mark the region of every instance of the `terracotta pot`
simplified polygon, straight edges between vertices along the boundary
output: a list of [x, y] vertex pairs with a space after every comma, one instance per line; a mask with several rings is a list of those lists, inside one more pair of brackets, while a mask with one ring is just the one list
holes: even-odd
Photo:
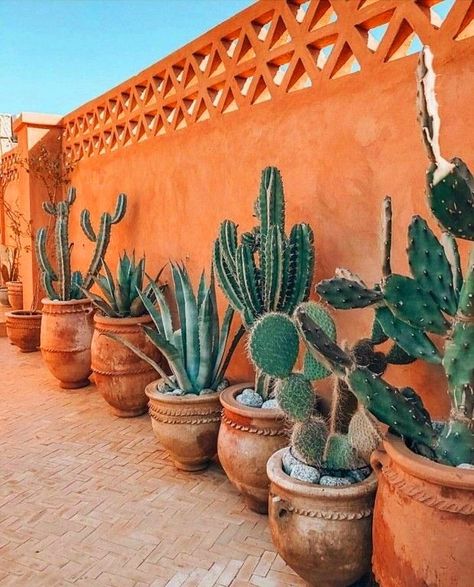
[[22, 282], [16, 281], [6, 282], [8, 293], [8, 301], [13, 310], [19, 310], [23, 309], [23, 286]]
[[92, 370], [94, 374], [94, 379], [98, 389], [115, 414], [120, 417], [128, 417], [139, 416], [147, 411], [148, 398], [145, 393], [145, 386], [156, 379], [157, 374], [155, 370], [125, 346], [103, 335], [105, 333], [113, 333], [126, 339], [156, 361], [160, 362], [161, 356], [158, 350], [144, 334], [141, 325], [153, 323], [149, 315], [136, 318], [111, 318], [96, 314], [94, 318], [95, 327], [91, 345]]
[[10, 306], [8, 299], [8, 291], [7, 287], [0, 287], [0, 305], [8, 307]]
[[286, 449], [282, 449], [272, 455], [267, 464], [267, 473], [271, 482], [269, 500], [269, 521], [272, 539], [278, 553], [289, 566], [310, 585], [321, 587], [347, 587], [362, 577], [370, 570], [372, 549], [372, 517], [377, 481], [374, 473], [362, 482], [340, 488], [325, 487], [296, 480], [288, 476], [282, 469], [282, 457]]
[[384, 442], [385, 451], [377, 449], [372, 456], [372, 464], [379, 477], [379, 485], [374, 514], [374, 551], [373, 560], [374, 574], [381, 587], [398, 587], [403, 584], [412, 587], [472, 587], [474, 575], [474, 560], [472, 556], [474, 541], [474, 471], [441, 465], [413, 453], [400, 438], [388, 434]]
[[38, 350], [40, 345], [40, 333], [42, 314], [37, 311], [16, 310], [6, 313], [6, 329], [7, 335], [11, 343], [19, 348], [20, 352], [33, 352]]
[[266, 470], [267, 461], [274, 452], [288, 445], [288, 439], [284, 415], [282, 411], [278, 409], [251, 408], [237, 402], [235, 398], [244, 388], [253, 387], [252, 382], [232, 386], [223, 391], [220, 398], [223, 409], [221, 426], [218, 439], [218, 454], [220, 462], [230, 481], [243, 495], [249, 508], [259, 513], [267, 513], [268, 507], [268, 499], [269, 481]]
[[86, 386], [90, 383], [88, 378], [91, 373], [91, 353], [90, 349], [93, 330], [93, 309], [90, 302], [86, 299], [66, 301], [53, 301], [46, 298], [42, 300], [43, 306], [43, 316], [41, 326], [40, 346], [43, 359], [51, 373], [58, 379], [62, 388], [67, 389], [73, 389]]
[[200, 396], [189, 394], [182, 396], [172, 396], [156, 391], [159, 380], [151, 383], [146, 387], [145, 392], [149, 399], [149, 413], [151, 417], [153, 429], [160, 442], [169, 453], [171, 458], [178, 469], [186, 471], [198, 471], [206, 468], [217, 453], [217, 439], [220, 423], [220, 405], [218, 392]]

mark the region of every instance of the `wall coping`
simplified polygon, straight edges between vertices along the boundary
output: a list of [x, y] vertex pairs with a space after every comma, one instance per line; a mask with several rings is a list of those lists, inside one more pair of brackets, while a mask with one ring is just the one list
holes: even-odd
[[22, 112], [14, 118], [13, 127], [14, 132], [18, 132], [23, 126], [46, 128], [62, 126], [62, 116], [58, 115], [30, 112]]

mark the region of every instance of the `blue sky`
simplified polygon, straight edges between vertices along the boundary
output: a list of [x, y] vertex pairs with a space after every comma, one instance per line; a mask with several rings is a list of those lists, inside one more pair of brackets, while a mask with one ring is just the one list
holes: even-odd
[[24, 111], [65, 114], [135, 74], [251, 4], [254, 0], [0, 0], [0, 112], [16, 113]]

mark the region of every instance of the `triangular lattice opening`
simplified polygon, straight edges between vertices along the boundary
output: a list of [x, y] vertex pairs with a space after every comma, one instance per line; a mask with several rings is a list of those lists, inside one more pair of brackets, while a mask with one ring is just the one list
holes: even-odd
[[337, 15], [330, 1], [328, 0], [320, 0], [314, 13], [311, 19], [309, 26], [309, 30], [313, 31], [333, 23], [337, 21]]
[[422, 44], [420, 39], [411, 26], [404, 18], [401, 23], [398, 31], [387, 53], [385, 60], [392, 61], [421, 51]]
[[343, 47], [332, 70], [331, 78], [337, 78], [354, 73], [360, 70], [360, 65], [348, 43], [344, 43]]
[[282, 18], [279, 17], [275, 26], [272, 31], [272, 35], [270, 45], [271, 50], [291, 42], [292, 39]]
[[474, 36], [474, 3], [471, 3], [465, 16], [460, 26], [458, 31], [455, 36], [455, 40], [463, 40], [470, 37]]
[[289, 93], [311, 87], [312, 83], [311, 79], [306, 70], [300, 58], [298, 60], [294, 68], [288, 83], [287, 90]]

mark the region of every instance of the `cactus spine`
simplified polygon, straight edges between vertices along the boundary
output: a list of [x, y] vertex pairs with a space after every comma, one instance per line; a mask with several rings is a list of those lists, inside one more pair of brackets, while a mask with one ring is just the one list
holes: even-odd
[[[384, 261], [381, 281], [364, 296], [375, 307], [376, 327], [374, 334], [380, 340], [389, 336], [395, 343], [387, 356], [387, 360], [401, 364], [417, 358], [433, 363], [441, 363], [446, 373], [451, 403], [450, 417], [440, 432], [434, 428], [419, 396], [409, 388], [397, 389], [360, 367], [331, 340], [303, 308], [296, 313], [308, 347], [316, 357], [323, 358], [330, 367], [343, 376], [361, 403], [380, 420], [389, 425], [406, 439], [416, 451], [445, 464], [474, 463], [474, 249], [471, 250], [468, 268], [463, 280], [456, 237], [474, 241], [474, 178], [465, 164], [458, 157], [448, 161], [442, 157], [439, 144], [440, 122], [435, 94], [435, 76], [432, 66], [432, 54], [426, 46], [420, 57], [418, 72], [418, 116], [427, 153], [431, 163], [427, 173], [427, 194], [430, 207], [444, 233], [439, 240], [423, 218], [414, 216], [408, 230], [408, 255], [411, 277], [392, 274], [390, 266], [391, 208], [389, 199], [384, 202]], [[332, 306], [342, 309], [360, 307], [360, 301], [355, 294], [361, 287], [360, 280], [348, 279], [341, 288], [340, 275], [318, 284], [317, 290]], [[444, 349], [440, 352], [429, 337], [431, 333], [445, 336]], [[352, 297], [345, 294], [352, 290]]]
[[127, 198], [125, 194], [119, 194], [116, 209], [113, 216], [106, 212], [102, 215], [99, 230], [96, 236], [91, 224], [89, 211], [83, 210], [81, 217], [81, 225], [86, 236], [96, 244], [92, 260], [84, 278], [79, 271], [71, 272], [71, 254], [72, 246], [69, 242], [69, 211], [76, 198], [76, 192], [75, 188], [70, 188], [65, 200], [55, 204], [50, 202], [43, 203], [43, 210], [48, 214], [55, 217], [55, 245], [58, 268], [54, 270], [48, 258], [46, 248], [48, 235], [45, 226], [39, 229], [36, 236], [36, 254], [40, 266], [42, 283], [47, 296], [51, 299], [65, 301], [84, 297], [82, 289], [89, 289], [102, 265], [102, 260], [105, 255], [110, 239], [111, 225], [119, 222], [125, 214]]

